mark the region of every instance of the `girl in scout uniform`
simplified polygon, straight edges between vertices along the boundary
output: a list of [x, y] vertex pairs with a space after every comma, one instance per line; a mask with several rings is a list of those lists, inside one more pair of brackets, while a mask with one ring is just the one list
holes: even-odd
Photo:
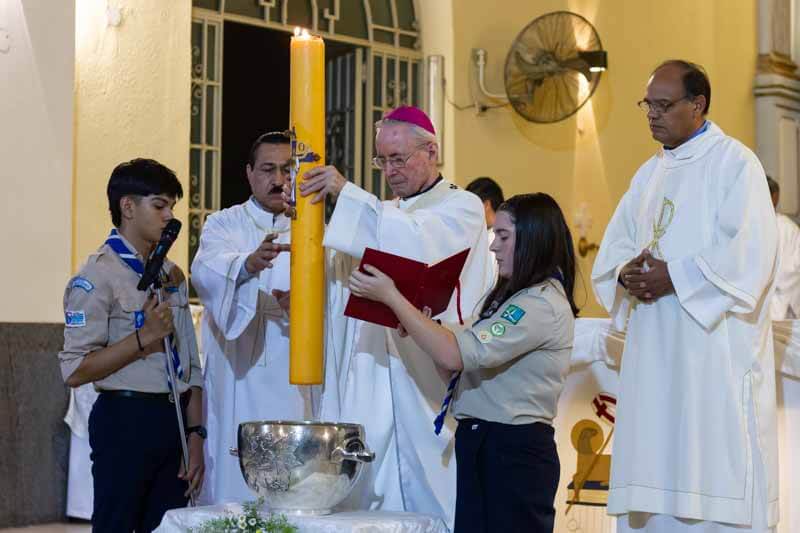
[[[162, 269], [164, 301], [158, 305], [154, 297], [136, 289], [149, 253], [158, 241], [167, 222], [173, 218], [172, 210], [183, 188], [171, 170], [151, 159], [137, 159], [116, 166], [110, 178], [107, 191], [114, 228], [103, 245], [90, 257], [67, 286], [64, 297], [65, 316], [64, 349], [58, 354], [64, 382], [73, 388], [91, 382], [99, 393], [88, 420], [94, 494], [92, 522], [94, 532], [149, 532], [156, 528], [167, 510], [185, 506], [190, 493], [199, 490], [204, 474], [203, 449], [202, 376], [189, 306], [186, 280], [178, 267], [166, 259]], [[182, 464], [180, 437], [173, 401], [183, 402], [189, 452], [188, 468]], [[175, 399], [170, 393], [168, 364], [173, 365], [181, 398]], [[165, 354], [164, 339], [168, 339], [170, 355]]]
[[452, 398], [452, 409], [459, 425], [456, 433], [457, 487], [455, 533], [488, 532], [552, 532], [555, 513], [553, 504], [561, 470], [553, 437], [553, 419], [569, 366], [575, 316], [578, 310], [574, 302], [575, 260], [571, 235], [559, 206], [549, 195], [541, 193], [514, 196], [499, 207], [494, 227], [496, 236], [490, 250], [496, 254], [499, 280], [483, 302], [480, 315], [470, 328], [444, 327], [427, 317], [403, 297], [390, 279], [372, 266], [365, 266], [366, 274], [355, 271], [350, 280], [352, 293], [385, 303], [395, 312], [405, 330], [442, 370], [453, 374], [442, 411], [435, 423], [438, 432]]

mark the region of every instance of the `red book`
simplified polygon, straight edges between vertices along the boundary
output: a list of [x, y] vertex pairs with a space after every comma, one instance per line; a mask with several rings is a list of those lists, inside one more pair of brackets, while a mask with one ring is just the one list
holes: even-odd
[[[421, 310], [425, 307], [430, 307], [433, 317], [446, 310], [470, 250], [468, 248], [431, 266], [418, 261], [370, 248], [366, 248], [359, 267], [360, 271], [365, 273], [364, 264], [373, 266], [391, 278], [400, 292], [417, 308]], [[399, 320], [391, 309], [385, 304], [351, 294], [344, 312], [346, 316], [385, 326], [391, 328], [396, 328], [399, 324]]]

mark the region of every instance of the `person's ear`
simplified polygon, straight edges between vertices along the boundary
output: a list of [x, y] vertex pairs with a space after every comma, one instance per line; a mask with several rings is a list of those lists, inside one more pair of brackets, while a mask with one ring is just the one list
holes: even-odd
[[120, 200], [120, 211], [123, 218], [129, 220], [133, 218], [134, 209], [136, 204], [136, 200], [131, 196], [123, 196]]
[[697, 114], [702, 115], [704, 110], [706, 106], [706, 97], [703, 95], [698, 95], [693, 101], [694, 109]]
[[430, 143], [428, 148], [428, 152], [429, 158], [430, 159], [434, 161], [438, 161], [438, 146], [434, 143]]

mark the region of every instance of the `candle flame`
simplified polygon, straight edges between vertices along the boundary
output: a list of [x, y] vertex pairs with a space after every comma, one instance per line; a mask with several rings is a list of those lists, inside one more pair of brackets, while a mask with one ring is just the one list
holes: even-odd
[[293, 31], [294, 38], [305, 40], [309, 40], [313, 38], [311, 34], [309, 33], [308, 29], [299, 27], [295, 27]]

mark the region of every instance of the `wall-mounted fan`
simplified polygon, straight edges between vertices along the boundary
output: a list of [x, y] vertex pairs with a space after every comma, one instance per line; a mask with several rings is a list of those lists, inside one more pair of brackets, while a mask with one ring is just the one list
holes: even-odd
[[505, 67], [505, 90], [510, 103], [517, 112], [529, 121], [540, 123], [558, 122], [577, 112], [593, 94], [606, 67], [606, 53], [603, 49], [597, 31], [585, 18], [572, 12], [558, 11], [541, 16], [535, 19], [522, 30], [514, 41], [507, 55]]

